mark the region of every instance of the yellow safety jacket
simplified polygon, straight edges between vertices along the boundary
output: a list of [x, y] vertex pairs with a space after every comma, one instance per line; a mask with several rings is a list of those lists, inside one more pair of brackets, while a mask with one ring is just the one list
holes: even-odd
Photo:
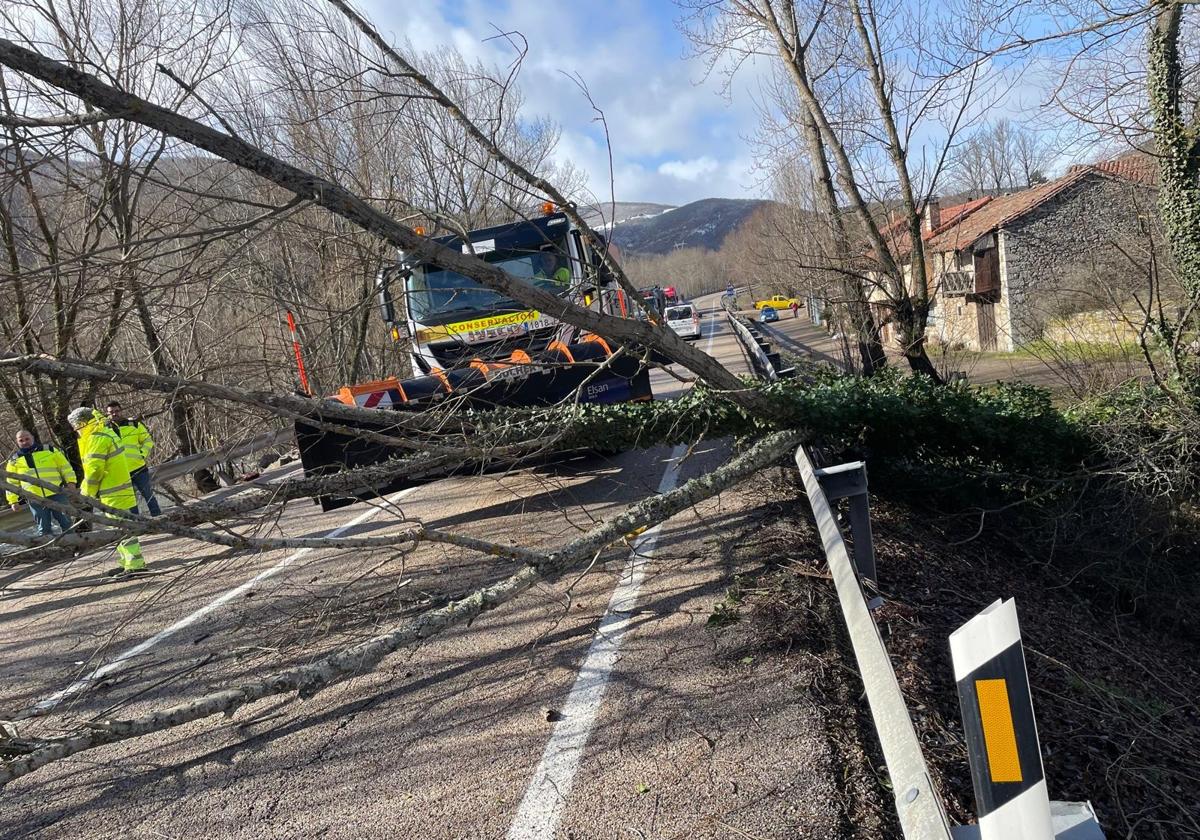
[[115, 430], [124, 447], [125, 459], [130, 473], [134, 473], [146, 466], [149, 454], [154, 445], [152, 438], [145, 425], [138, 419], [127, 419], [119, 425], [109, 424]]
[[[7, 461], [6, 469], [11, 474], [27, 475], [56, 486], [52, 489], [21, 481], [10, 475], [7, 479], [8, 483], [21, 487], [29, 495], [43, 498], [56, 494], [63, 485], [76, 482], [76, 474], [62, 451], [52, 445], [37, 445], [30, 454], [14, 452]], [[17, 493], [7, 491], [6, 500], [8, 504], [15, 504], [20, 498]]]
[[136, 508], [137, 504], [122, 443], [116, 432], [107, 425], [103, 416], [99, 412], [95, 412], [91, 421], [79, 430], [79, 446], [83, 470], [83, 479], [79, 489], [82, 494], [114, 508], [129, 510]]
[[532, 279], [536, 280], [550, 281], [556, 285], [565, 286], [569, 285], [571, 280], [571, 275], [570, 270], [566, 267], [561, 267], [548, 276], [540, 267], [535, 273]]

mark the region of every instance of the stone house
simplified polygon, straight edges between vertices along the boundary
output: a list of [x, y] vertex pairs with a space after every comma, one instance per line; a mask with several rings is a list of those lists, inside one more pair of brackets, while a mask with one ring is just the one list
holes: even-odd
[[[928, 259], [929, 254], [928, 243], [936, 236], [960, 223], [991, 201], [991, 197], [986, 196], [943, 208], [938, 198], [932, 197], [921, 211], [922, 241], [926, 243], [926, 277], [933, 277], [932, 264]], [[890, 295], [885, 287], [883, 276], [874, 268], [878, 261], [873, 252], [868, 252], [863, 259], [863, 272], [872, 284], [868, 298], [881, 325], [881, 336], [886, 345], [894, 340], [894, 328], [888, 321]], [[881, 227], [880, 232], [893, 257], [903, 269], [906, 287], [912, 294], [912, 243], [906, 220], [896, 219]]]
[[1151, 156], [1135, 153], [1108, 162], [1071, 168], [1064, 177], [1018, 192], [995, 197], [953, 222], [940, 225], [925, 243], [932, 281], [929, 340], [977, 350], [1010, 351], [1041, 338], [1053, 326], [1058, 340], [1063, 340], [1062, 324], [1087, 323], [1088, 333], [1075, 339], [1097, 341], [1107, 319], [1118, 341], [1123, 337], [1119, 317], [1100, 314], [1120, 305], [1147, 282], [1144, 267], [1149, 257], [1155, 198], [1156, 166]]

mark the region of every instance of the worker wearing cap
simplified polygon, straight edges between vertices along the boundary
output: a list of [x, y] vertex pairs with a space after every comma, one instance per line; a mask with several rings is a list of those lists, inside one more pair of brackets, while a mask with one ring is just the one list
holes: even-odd
[[[108, 426], [103, 415], [93, 408], [85, 406], [76, 409], [68, 415], [68, 420], [79, 436], [79, 447], [83, 471], [83, 477], [80, 488], [82, 494], [108, 507], [124, 511], [136, 511], [137, 503], [122, 443], [116, 432]], [[146, 567], [138, 538], [133, 535], [118, 542], [117, 549], [120, 567], [115, 571], [129, 573], [145, 571]]]
[[[39, 444], [32, 432], [22, 429], [16, 436], [17, 450], [9, 457], [6, 467], [8, 472], [7, 483], [21, 490], [26, 499], [36, 524], [39, 536], [49, 536], [53, 535], [52, 522], [57, 522], [63, 533], [69, 532], [72, 525], [69, 515], [62, 511], [52, 509], [44, 504], [45, 500], [66, 503], [68, 498], [60, 491], [65, 487], [74, 486], [76, 479], [74, 469], [61, 450], [51, 444]], [[14, 511], [19, 509], [19, 494], [10, 490], [6, 492], [6, 500]], [[22, 482], [19, 476], [26, 476], [37, 480], [42, 483]]]
[[157, 516], [162, 513], [152, 487], [152, 478], [147, 462], [151, 450], [155, 444], [145, 424], [139, 419], [126, 417], [119, 402], [113, 401], [107, 404], [105, 409], [109, 425], [118, 435], [124, 448], [125, 458], [136, 493], [146, 502], [150, 516]]

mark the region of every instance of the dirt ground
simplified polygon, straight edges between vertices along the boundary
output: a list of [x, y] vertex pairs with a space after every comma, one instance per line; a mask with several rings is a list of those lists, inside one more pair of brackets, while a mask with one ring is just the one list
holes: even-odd
[[[998, 382], [1022, 382], [1045, 388], [1058, 398], [1064, 399], [1104, 389], [1133, 377], [1147, 375], [1145, 364], [1136, 357], [1125, 358], [1118, 354], [1090, 353], [1084, 348], [1064, 349], [1061, 356], [1041, 358], [1028, 352], [1010, 353], [982, 353], [930, 345], [927, 352], [939, 372], [946, 376], [956, 372], [964, 374], [972, 384], [986, 385]], [[848, 349], [841, 340], [827, 335], [824, 328], [811, 325], [803, 313], [798, 319], [787, 318], [766, 325], [784, 352], [806, 359], [822, 361], [842, 367]], [[889, 363], [904, 371], [908, 365], [899, 353], [889, 348]], [[747, 317], [755, 318], [754, 313], [746, 312]]]
[[[1091, 801], [1109, 838], [1200, 839], [1200, 713], [1194, 689], [1200, 679], [1197, 641], [1097, 607], [1056, 567], [1018, 558], [1005, 536], [988, 527], [972, 540], [977, 522], [936, 515], [872, 493], [872, 524], [885, 604], [876, 613], [937, 784], [954, 822], [973, 822], [974, 804], [947, 638], [952, 631], [997, 598], [1015, 597], [1020, 617], [1047, 779], [1052, 799]], [[741, 614], [766, 637], [805, 649], [814, 633], [812, 603], [821, 603], [831, 591], [818, 541], [802, 491], [796, 481], [787, 540], [769, 538], [765, 546], [775, 568], [754, 581], [742, 580]]]
[[759, 499], [750, 528], [733, 549], [722, 596], [713, 601], [707, 623], [719, 661], [752, 674], [777, 671], [803, 683], [806, 703], [816, 710], [833, 760], [840, 768], [839, 808], [843, 819], [841, 837], [876, 840], [901, 837], [877, 742], [842, 621], [835, 590], [825, 568], [824, 552], [814, 529], [799, 513], [805, 504], [793, 466], [784, 465], [761, 472], [753, 486]]

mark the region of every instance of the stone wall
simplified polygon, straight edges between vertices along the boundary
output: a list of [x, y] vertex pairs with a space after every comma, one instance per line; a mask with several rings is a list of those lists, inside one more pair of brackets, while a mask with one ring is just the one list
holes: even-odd
[[1136, 261], [1148, 260], [1146, 231], [1156, 218], [1153, 190], [1125, 179], [1092, 172], [1036, 209], [1007, 225], [1003, 235], [1002, 305], [1007, 310], [996, 318], [1002, 334], [1006, 326], [1014, 346], [1040, 339], [1048, 323], [1069, 319], [1074, 313], [1101, 310], [1125, 299], [1145, 285], [1144, 275], [1123, 253], [1134, 256]]
[[1140, 338], [1138, 329], [1133, 326], [1141, 317], [1141, 313], [1136, 311], [1121, 312], [1111, 309], [1104, 309], [1095, 311], [1078, 313], [1065, 318], [1051, 321], [1046, 324], [1043, 335], [1046, 341], [1052, 344], [1071, 344], [1075, 343], [1111, 345], [1124, 345], [1135, 344]]
[[961, 348], [979, 350], [976, 304], [968, 301], [965, 296], [953, 296], [937, 295], [935, 306], [931, 312], [929, 329], [931, 337], [936, 342], [956, 349]]

